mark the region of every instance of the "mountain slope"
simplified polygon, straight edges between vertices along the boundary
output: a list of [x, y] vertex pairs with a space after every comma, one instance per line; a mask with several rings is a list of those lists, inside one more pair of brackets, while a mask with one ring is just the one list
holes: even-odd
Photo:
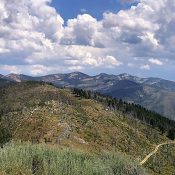
[[175, 94], [175, 82], [170, 81], [157, 78], [141, 78], [127, 74], [114, 75], [110, 75], [102, 73], [96, 76], [89, 76], [80, 72], [73, 72], [75, 73], [64, 74], [60, 74], [48, 75], [40, 77], [32, 77], [24, 75], [19, 75], [11, 74], [5, 77], [10, 80], [18, 82], [23, 81], [31, 80], [38, 81], [50, 82], [57, 86], [82, 88], [86, 90], [90, 90], [97, 91], [101, 93], [125, 100], [125, 101], [132, 102], [139, 104], [147, 108], [147, 109], [155, 111], [165, 116], [175, 120], [175, 100], [174, 102]]
[[[30, 141], [33, 143], [45, 143], [51, 145], [55, 145], [59, 147], [68, 147], [72, 149], [77, 149], [86, 152], [99, 154], [104, 151], [117, 152], [122, 152], [133, 157], [134, 159], [139, 160], [143, 159], [158, 143], [162, 143], [170, 140], [156, 128], [154, 128], [147, 124], [135, 118], [131, 112], [126, 114], [120, 110], [114, 110], [104, 103], [97, 100], [84, 98], [78, 95], [74, 91], [67, 89], [61, 89], [45, 83], [33, 82], [24, 82], [8, 86], [4, 88], [0, 88], [0, 115], [1, 119], [0, 124], [0, 134], [2, 145], [7, 141], [12, 140]], [[172, 160], [174, 159], [174, 153], [168, 157]], [[167, 165], [165, 168], [169, 168]]]
[[6, 86], [7, 85], [11, 83], [12, 82], [8, 80], [4, 78], [3, 79], [3, 75], [2, 78], [0, 74], [0, 87]]
[[100, 175], [147, 175], [143, 167], [137, 164], [134, 160], [127, 156], [117, 153], [113, 154], [107, 153], [103, 153], [100, 155], [92, 155], [78, 151], [74, 150], [63, 149], [63, 150], [52, 146], [44, 145], [33, 145], [29, 143], [22, 144], [16, 143], [6, 145], [3, 149], [0, 150], [0, 174], [7, 175], [39, 175], [83, 175], [95, 175], [93, 174]]
[[146, 163], [150, 157], [151, 157], [157, 153], [160, 147], [161, 148], [163, 146], [167, 145], [171, 145], [171, 144], [175, 145], [175, 141], [171, 141], [173, 142], [168, 142], [162, 143], [157, 145], [155, 149], [144, 158], [140, 163], [140, 165], [142, 165]]
[[[83, 99], [78, 97], [69, 90], [67, 89], [59, 89], [43, 83], [27, 82], [10, 86], [1, 90], [0, 107], [2, 122], [5, 122], [10, 129], [13, 138], [25, 140], [29, 140], [35, 142], [42, 142], [48, 139], [52, 143], [70, 144], [70, 142], [78, 144], [81, 148], [81, 144], [84, 143], [84, 147], [91, 147], [92, 150], [99, 149], [111, 149], [112, 147], [113, 136], [117, 138], [117, 143], [121, 147], [121, 151], [127, 148], [127, 145], [123, 145], [123, 143], [130, 133], [133, 133], [130, 141], [133, 146], [129, 151], [132, 153], [137, 146], [134, 140], [140, 140], [140, 144], [149, 147], [151, 142], [160, 142], [166, 138], [159, 136], [160, 134], [156, 130], [152, 129], [148, 126], [155, 134], [150, 136], [150, 141], [148, 138], [147, 127], [139, 121], [124, 117], [120, 111], [116, 112], [108, 109], [108, 107], [96, 101], [89, 99]], [[139, 130], [131, 125], [133, 123], [140, 126]], [[39, 124], [40, 128], [34, 128]], [[157, 139], [154, 139], [155, 135], [157, 135]], [[146, 139], [148, 142], [144, 143]], [[121, 135], [118, 133], [124, 133]], [[142, 147], [140, 151], [141, 153]]]

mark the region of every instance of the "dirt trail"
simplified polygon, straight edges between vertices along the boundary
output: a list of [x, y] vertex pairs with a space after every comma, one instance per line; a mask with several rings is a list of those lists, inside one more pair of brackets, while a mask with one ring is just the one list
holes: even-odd
[[145, 164], [150, 157], [155, 154], [156, 154], [156, 153], [159, 149], [161, 146], [172, 144], [175, 144], [175, 141], [171, 141], [173, 142], [165, 142], [160, 144], [156, 146], [156, 148], [143, 159], [140, 163], [140, 165], [141, 165]]

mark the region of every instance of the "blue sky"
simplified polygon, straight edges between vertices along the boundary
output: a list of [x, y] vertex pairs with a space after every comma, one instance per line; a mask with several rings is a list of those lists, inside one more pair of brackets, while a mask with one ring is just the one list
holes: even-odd
[[10, 0], [0, 0], [0, 74], [5, 74], [14, 73], [38, 76], [47, 74], [60, 73], [79, 71], [92, 75], [102, 73], [116, 74], [127, 73], [143, 77], [159, 77], [175, 81], [175, 34], [174, 30], [175, 26], [175, 5], [174, 0], [26, 0], [16, 0], [15, 3]]
[[131, 5], [135, 5], [138, 3], [132, 3], [128, 1], [116, 0], [53, 0], [51, 4], [54, 8], [55, 7], [60, 14], [64, 19], [66, 21], [71, 18], [76, 18], [78, 14], [88, 13], [92, 15], [94, 17], [99, 20], [102, 19], [103, 15], [104, 12], [106, 11], [115, 12], [113, 13], [117, 12], [122, 9], [126, 9], [130, 8]]

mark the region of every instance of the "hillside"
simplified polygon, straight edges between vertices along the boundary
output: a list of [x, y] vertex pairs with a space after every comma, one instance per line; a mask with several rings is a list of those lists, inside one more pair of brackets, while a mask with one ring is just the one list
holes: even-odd
[[7, 85], [11, 83], [12, 82], [8, 80], [0, 77], [0, 87], [6, 86]]
[[31, 80], [38, 81], [50, 82], [57, 86], [81, 88], [87, 90], [97, 91], [101, 93], [125, 100], [125, 101], [132, 102], [139, 104], [150, 110], [155, 111], [171, 119], [175, 120], [174, 115], [175, 117], [175, 100], [174, 102], [175, 94], [175, 82], [170, 81], [158, 78], [142, 78], [134, 76], [127, 74], [114, 75], [110, 75], [102, 73], [98, 75], [94, 76], [90, 76], [80, 72], [72, 72], [74, 73], [62, 74], [57, 74], [49, 75], [38, 77], [33, 77], [25, 75], [11, 74], [4, 76], [7, 80], [12, 81], [18, 82]]
[[51, 175], [95, 175], [93, 174], [100, 175], [145, 175], [147, 174], [144, 169], [135, 162], [130, 157], [115, 153], [116, 154], [104, 153], [99, 156], [87, 154], [82, 152], [65, 149], [62, 150], [52, 146], [44, 145], [31, 145], [30, 143], [20, 144], [15, 144], [13, 143], [6, 146], [0, 153], [0, 174], [7, 175], [17, 175], [21, 174], [30, 175], [46, 175], [44, 174]]
[[[169, 118], [174, 120], [175, 108], [175, 100], [174, 102], [175, 95], [175, 91], [173, 90], [168, 90], [161, 87], [161, 88], [158, 87], [154, 85], [148, 85], [142, 84], [142, 85], [135, 83], [134, 82], [132, 86], [128, 85], [131, 83], [127, 81], [128, 82], [121, 82], [112, 88], [106, 91], [102, 92], [102, 93], [113, 96], [113, 97], [120, 98], [124, 100], [129, 102], [133, 102], [137, 104], [139, 104], [145, 107], [150, 110], [155, 111]], [[122, 87], [122, 86], [119, 87], [120, 84], [124, 84], [126, 85]]]
[[[104, 103], [105, 96], [103, 99], [89, 99], [77, 94], [74, 90], [57, 88], [49, 84], [36, 82], [24, 82], [8, 86], [0, 89], [0, 117], [1, 115], [0, 130], [1, 146], [13, 139], [15, 141], [31, 141], [32, 143], [54, 145], [60, 148], [70, 148], [74, 150], [80, 150], [86, 153], [99, 155], [103, 152], [121, 152], [131, 156], [137, 161], [140, 161], [159, 143], [165, 142], [169, 140], [166, 136], [168, 131], [161, 132], [156, 126], [154, 126], [147, 124], [138, 118], [134, 117], [134, 113], [123, 111], [120, 109], [116, 109]], [[154, 161], [150, 161], [148, 165], [150, 171], [154, 174], [156, 173], [156, 166], [152, 167], [149, 164], [154, 165]], [[166, 169], [168, 175], [169, 172], [174, 172], [168, 163], [167, 165], [161, 167]], [[167, 126], [174, 126], [173, 122], [167, 119], [163, 119], [167, 124]], [[168, 155], [171, 163], [175, 158], [174, 153]], [[121, 104], [126, 106], [126, 102]], [[157, 117], [156, 114], [151, 117]]]

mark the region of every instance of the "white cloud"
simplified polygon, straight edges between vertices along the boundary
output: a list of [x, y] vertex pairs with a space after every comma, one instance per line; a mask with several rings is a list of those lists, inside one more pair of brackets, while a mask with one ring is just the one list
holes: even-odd
[[154, 47], [152, 48], [155, 48], [159, 46], [159, 42], [155, 37], [153, 33], [151, 33], [147, 32], [147, 33], [144, 34], [146, 35], [140, 36], [140, 37], [142, 41], [151, 45], [152, 46]]
[[[110, 65], [109, 66], [111, 65], [114, 66], [119, 66], [123, 64], [123, 63], [114, 57], [112, 56], [106, 56], [104, 64]], [[107, 63], [105, 63], [105, 62], [106, 62]]]
[[[166, 61], [162, 59], [154, 59], [163, 57], [169, 60], [174, 60], [175, 50], [175, 35], [174, 31], [175, 25], [175, 5], [174, 0], [140, 0], [137, 6], [133, 6], [127, 10], [122, 10], [116, 13], [109, 12], [103, 14], [103, 19], [99, 21], [90, 15], [86, 14], [78, 15], [77, 18], [68, 20], [67, 25], [64, 27], [64, 21], [55, 9], [50, 6], [51, 0], [13, 0], [0, 0], [0, 70], [4, 70], [6, 66], [6, 71], [11, 68], [11, 71], [16, 71], [12, 65], [18, 67], [21, 71], [37, 75], [41, 74], [52, 73], [68, 70], [86, 70], [86, 72], [90, 69], [101, 69], [103, 72], [103, 68], [110, 69], [119, 66], [135, 68], [146, 70], [150, 70], [150, 64], [163, 65]], [[127, 61], [128, 64], [121, 64]]]
[[150, 58], [149, 61], [151, 64], [159, 65], [160, 66], [164, 64], [163, 62], [158, 59], [152, 58]]
[[19, 68], [17, 66], [3, 65], [1, 66], [0, 64], [0, 70], [2, 70], [6, 72], [12, 73], [16, 73], [17, 74], [21, 72]]
[[49, 68], [45, 66], [41, 65], [34, 65], [30, 66], [30, 67], [32, 75], [39, 75], [44, 74], [44, 73], [49, 71]]
[[97, 20], [88, 14], [84, 14], [82, 15], [78, 15], [77, 18], [68, 20], [67, 25], [67, 27], [65, 27], [64, 35], [62, 39], [62, 43], [70, 45], [71, 44], [82, 45], [97, 46], [101, 46], [103, 45], [101, 41], [102, 37], [103, 37], [100, 31], [102, 27], [101, 23], [99, 22], [97, 22]]
[[140, 65], [140, 69], [145, 70], [150, 70], [150, 65], [146, 64], [141, 66]]

